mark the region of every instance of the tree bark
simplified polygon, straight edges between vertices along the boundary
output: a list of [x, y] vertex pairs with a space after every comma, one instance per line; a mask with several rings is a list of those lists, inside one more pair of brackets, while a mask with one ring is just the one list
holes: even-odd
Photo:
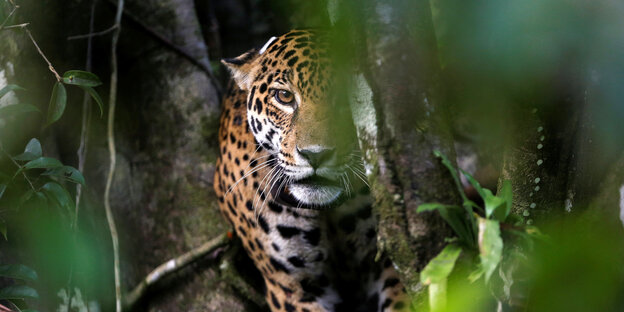
[[367, 171], [375, 201], [376, 211], [379, 217], [378, 234], [380, 250], [388, 254], [400, 273], [408, 291], [413, 296], [420, 297], [422, 288], [419, 279], [419, 272], [443, 247], [445, 237], [451, 237], [451, 232], [437, 213], [416, 213], [417, 208], [421, 203], [434, 202], [459, 205], [459, 198], [449, 172], [433, 154], [436, 149], [452, 160], [455, 156], [446, 113], [437, 93], [439, 73], [436, 44], [428, 1], [366, 1], [350, 8], [347, 14], [341, 13], [341, 18], [351, 18], [350, 34], [356, 40], [356, 51], [360, 51], [358, 69], [360, 73], [356, 75], [352, 106], [361, 146], [365, 156]]

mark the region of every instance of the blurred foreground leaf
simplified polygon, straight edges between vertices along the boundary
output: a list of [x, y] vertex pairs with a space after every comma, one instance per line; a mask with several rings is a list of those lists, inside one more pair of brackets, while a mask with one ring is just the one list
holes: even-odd
[[461, 253], [462, 249], [458, 246], [454, 244], [449, 244], [433, 259], [426, 266], [421, 273], [420, 279], [423, 284], [428, 285], [432, 283], [438, 283], [446, 279], [452, 271], [457, 259]]
[[36, 107], [30, 104], [25, 104], [21, 103], [23, 104], [17, 104], [9, 105], [2, 107], [0, 107], [0, 118], [6, 118], [15, 115], [24, 113], [35, 112], [40, 112], [40, 110]]
[[36, 290], [30, 287], [22, 285], [18, 285], [14, 286], [10, 286], [0, 289], [0, 300], [15, 299], [38, 299], [39, 296]]
[[32, 269], [26, 266], [19, 264], [12, 265], [0, 265], [0, 276], [5, 277], [11, 278], [15, 279], [28, 280], [32, 281], [37, 280], [38, 277], [36, 272]]
[[59, 207], [67, 209], [70, 213], [72, 212], [73, 202], [69, 193], [62, 186], [55, 182], [48, 182], [41, 188], [46, 195], [49, 200], [57, 204]]
[[7, 85], [1, 89], [0, 90], [0, 98], [1, 98], [9, 92], [11, 91], [18, 90], [25, 90], [25, 89], [17, 85], [13, 84], [9, 84]]
[[487, 282], [501, 260], [502, 259], [503, 243], [500, 233], [500, 226], [498, 221], [485, 219], [480, 217], [478, 219], [478, 225], [479, 229], [478, 240], [479, 249], [480, 253], [481, 265], [486, 275], [486, 280]]

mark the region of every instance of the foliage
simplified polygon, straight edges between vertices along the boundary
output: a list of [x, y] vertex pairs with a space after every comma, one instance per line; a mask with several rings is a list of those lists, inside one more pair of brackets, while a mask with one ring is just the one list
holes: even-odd
[[[8, 168], [0, 167], [0, 232], [6, 241], [9, 238], [7, 216], [18, 212], [22, 209], [34, 207], [38, 209], [51, 209], [57, 211], [70, 225], [75, 217], [74, 212], [76, 207], [66, 183], [80, 184], [85, 186], [85, 180], [81, 172], [73, 167], [65, 165], [56, 158], [44, 156], [40, 141], [36, 138], [32, 138], [26, 145], [22, 153], [13, 155], [6, 151], [0, 140], [0, 158], [7, 158], [13, 166]], [[97, 76], [88, 72], [74, 70], [66, 72], [63, 76], [63, 80], [55, 83], [49, 103], [46, 123], [46, 127], [59, 120], [63, 115], [67, 100], [67, 96], [64, 84], [71, 85], [76, 85], [92, 96], [102, 111], [102, 100], [92, 87], [102, 84]], [[23, 301], [27, 299], [39, 299], [37, 291], [24, 283], [37, 280], [37, 273], [29, 267], [19, 264], [0, 265], [0, 277], [9, 278], [15, 282], [11, 285], [0, 289], [0, 300], [9, 300], [15, 307], [24, 305]], [[0, 107], [0, 120], [7, 122], [19, 122], [19, 115], [33, 113], [41, 113], [37, 107], [29, 104], [18, 103]], [[9, 84], [0, 90], [0, 98], [12, 91], [22, 91], [26, 89], [13, 84]]]
[[[522, 217], [510, 214], [513, 199], [510, 181], [505, 181], [498, 194], [494, 195], [490, 190], [484, 188], [469, 174], [463, 170], [459, 170], [476, 190], [484, 202], [484, 208], [469, 200], [463, 190], [458, 173], [449, 160], [436, 150], [434, 153], [449, 171], [463, 200], [462, 206], [448, 205], [436, 203], [427, 203], [419, 206], [418, 212], [431, 211], [437, 211], [453, 230], [457, 237], [449, 240], [449, 244], [433, 259], [427, 265], [421, 273], [421, 282], [425, 285], [429, 285], [431, 308], [435, 311], [443, 310], [445, 306], [447, 281], [461, 255], [469, 259], [471, 270], [467, 277], [472, 283], [483, 278], [485, 283], [489, 284], [495, 270], [500, 267], [503, 260], [511, 262], [517, 261], [513, 258], [523, 256], [516, 250], [526, 250], [539, 235], [539, 231], [535, 227], [522, 225]], [[521, 235], [525, 240], [511, 240]], [[510, 300], [503, 296], [498, 300]], [[509, 237], [506, 243], [502, 237]]]

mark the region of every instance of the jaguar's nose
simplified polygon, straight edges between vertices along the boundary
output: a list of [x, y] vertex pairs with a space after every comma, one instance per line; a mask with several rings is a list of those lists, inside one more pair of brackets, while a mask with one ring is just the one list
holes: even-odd
[[299, 149], [298, 147], [298, 151], [301, 156], [307, 160], [310, 165], [315, 169], [319, 167], [323, 164], [331, 161], [335, 152], [335, 148], [331, 147], [321, 146], [316, 145], [314, 146], [309, 146]]

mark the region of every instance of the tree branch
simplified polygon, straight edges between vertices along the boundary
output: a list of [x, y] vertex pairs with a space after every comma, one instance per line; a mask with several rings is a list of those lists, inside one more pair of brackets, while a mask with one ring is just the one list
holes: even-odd
[[168, 276], [192, 263], [202, 257], [216, 250], [221, 247], [226, 246], [230, 241], [227, 234], [224, 233], [194, 249], [191, 250], [175, 258], [169, 260], [157, 267], [152, 271], [129, 293], [125, 296], [124, 303], [124, 310], [128, 310], [136, 304], [146, 293], [149, 288]]
[[98, 36], [107, 34], [117, 29], [118, 25], [115, 24], [110, 27], [109, 28], [102, 31], [96, 32], [91, 32], [87, 34], [70, 36], [66, 39], [69, 41], [70, 40], [85, 39], [89, 39], [95, 36]]

